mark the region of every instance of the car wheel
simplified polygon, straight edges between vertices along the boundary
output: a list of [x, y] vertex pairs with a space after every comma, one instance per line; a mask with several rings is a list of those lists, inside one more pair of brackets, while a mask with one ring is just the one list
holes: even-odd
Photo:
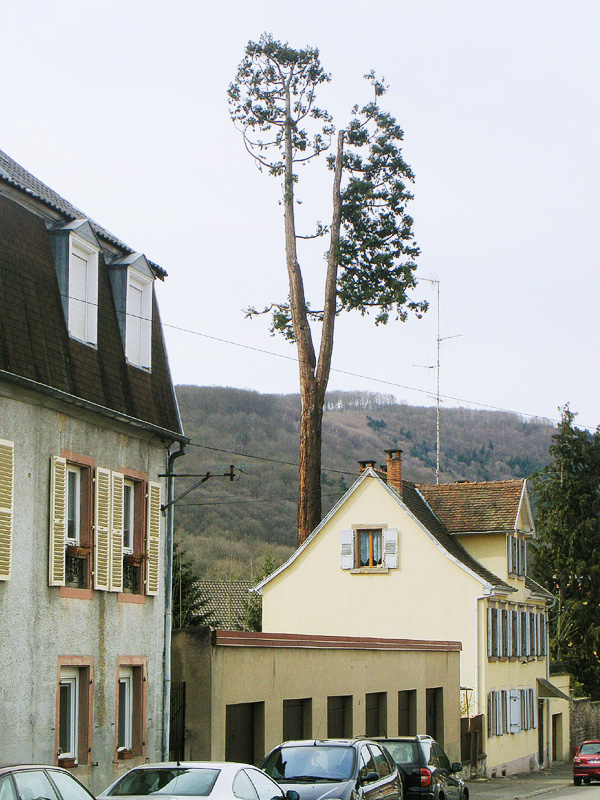
[[576, 776], [573, 778], [573, 782], [575, 786], [581, 786], [582, 782], [582, 778], [580, 776]]

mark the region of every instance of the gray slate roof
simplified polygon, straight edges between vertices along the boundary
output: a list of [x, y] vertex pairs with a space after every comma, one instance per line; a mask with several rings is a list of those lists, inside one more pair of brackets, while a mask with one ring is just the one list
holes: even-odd
[[247, 615], [247, 608], [248, 602], [256, 603], [261, 601], [256, 595], [251, 595], [250, 591], [255, 584], [250, 581], [203, 580], [196, 583], [200, 589], [203, 597], [207, 602], [203, 610], [211, 616], [211, 625], [228, 630], [242, 630], [246, 628], [245, 622]]

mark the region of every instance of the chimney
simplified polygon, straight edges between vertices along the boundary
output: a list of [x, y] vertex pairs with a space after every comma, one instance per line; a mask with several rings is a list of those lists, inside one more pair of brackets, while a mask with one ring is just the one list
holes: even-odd
[[359, 474], [362, 474], [366, 469], [370, 467], [370, 468], [375, 469], [376, 460], [359, 460]]
[[385, 451], [387, 457], [386, 461], [387, 471], [387, 481], [392, 486], [402, 495], [402, 449], [391, 449]]

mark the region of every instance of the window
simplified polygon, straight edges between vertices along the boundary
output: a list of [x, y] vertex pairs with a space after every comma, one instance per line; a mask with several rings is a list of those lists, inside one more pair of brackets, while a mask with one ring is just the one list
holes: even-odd
[[68, 312], [68, 329], [71, 336], [87, 344], [97, 345], [97, 312], [98, 290], [98, 249], [88, 242], [72, 233], [69, 239]]
[[341, 531], [341, 558], [340, 565], [342, 569], [346, 569], [362, 571], [384, 571], [390, 568], [398, 568], [398, 530], [381, 526], [368, 527], [359, 527], [354, 530]]
[[60, 657], [59, 662], [59, 675], [57, 695], [56, 751], [58, 755], [58, 764], [62, 766], [73, 766], [87, 763], [91, 744], [92, 695], [91, 686], [91, 659], [83, 657]]
[[132, 751], [132, 729], [133, 707], [133, 671], [131, 667], [121, 667], [119, 676], [118, 691], [118, 723], [117, 748], [121, 751], [125, 750]]
[[14, 481], [14, 442], [0, 440], [0, 580], [9, 580], [11, 576], [12, 546], [13, 516]]
[[78, 747], [78, 720], [79, 690], [79, 669], [64, 667], [61, 671], [61, 677], [59, 685], [59, 758], [76, 759]]
[[116, 740], [117, 758], [124, 759], [131, 755], [139, 757], [144, 756], [145, 740], [145, 703], [146, 699], [145, 690], [146, 683], [145, 676], [145, 663], [135, 663], [136, 659], [131, 658], [119, 665], [118, 672], [116, 706]]
[[135, 519], [134, 515], [135, 505], [135, 486], [133, 482], [129, 480], [125, 480], [123, 490], [123, 554], [133, 554], [134, 550], [134, 541]]
[[68, 587], [75, 589], [89, 589], [91, 585], [92, 519], [92, 460], [80, 455], [64, 451], [62, 456], [53, 457], [51, 461], [51, 490], [49, 568], [49, 585]]
[[515, 690], [499, 690], [491, 691], [488, 696], [488, 736], [499, 736], [508, 733], [516, 733], [522, 730], [528, 730], [537, 726], [537, 719], [535, 689], [517, 689]]
[[135, 366], [148, 369], [151, 365], [152, 296], [152, 281], [145, 277], [129, 269], [127, 292], [126, 331], [126, 342], [125, 346], [127, 360]]

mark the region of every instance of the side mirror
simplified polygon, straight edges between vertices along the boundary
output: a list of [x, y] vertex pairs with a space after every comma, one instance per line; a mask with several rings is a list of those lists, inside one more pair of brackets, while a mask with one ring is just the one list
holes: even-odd
[[288, 800], [300, 800], [300, 797], [299, 793], [295, 790], [290, 790], [286, 791], [285, 796]]
[[451, 767], [452, 774], [453, 773], [458, 773], [462, 772], [463, 767], [461, 762], [454, 762]]
[[379, 780], [380, 776], [377, 772], [371, 772], [367, 772], [361, 776], [360, 780], [361, 784], [370, 783]]

